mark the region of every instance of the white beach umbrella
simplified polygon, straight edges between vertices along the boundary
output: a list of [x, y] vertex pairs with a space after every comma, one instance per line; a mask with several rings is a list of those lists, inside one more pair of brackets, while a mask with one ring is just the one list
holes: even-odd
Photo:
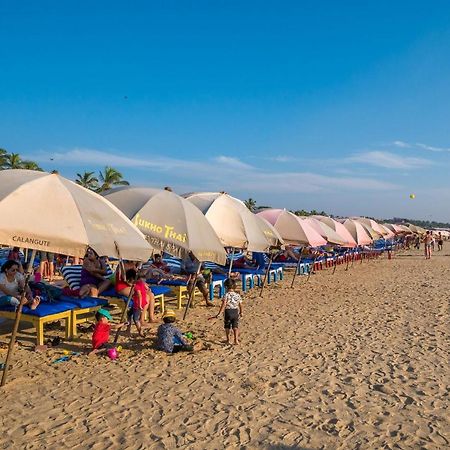
[[327, 216], [317, 215], [312, 216], [312, 217], [324, 223], [334, 230], [335, 232], [345, 240], [345, 244], [341, 246], [351, 248], [358, 246], [352, 236], [343, 224], [332, 218]]
[[186, 199], [170, 191], [151, 188], [141, 188], [129, 186], [123, 186], [108, 191], [103, 195], [124, 213], [147, 237], [154, 247], [178, 257], [185, 257], [187, 252], [191, 251], [199, 261], [209, 261], [224, 265], [226, 261], [226, 253], [223, 246], [211, 225], [199, 209]]
[[255, 215], [259, 227], [264, 234], [266, 238], [269, 242], [271, 247], [279, 247], [284, 245], [284, 241], [281, 235], [275, 227], [267, 220], [263, 217], [257, 215]]
[[152, 248], [143, 235], [122, 212], [103, 197], [57, 174], [26, 170], [5, 170], [0, 172], [0, 244], [22, 247], [74, 256], [83, 257], [88, 246], [92, 247], [98, 254], [128, 259], [145, 261], [151, 256]]
[[218, 236], [223, 246], [229, 247], [246, 249], [250, 251], [262, 252], [268, 250], [271, 244], [261, 229], [261, 225], [255, 215], [247, 208], [243, 202], [225, 193], [211, 192], [205, 192], [203, 193], [191, 193], [182, 195], [188, 200], [199, 208], [208, 220]]
[[355, 217], [352, 219], [356, 220], [361, 223], [364, 227], [374, 239], [377, 239], [387, 234], [386, 230], [378, 224], [375, 220], [364, 217]]
[[347, 229], [350, 233], [355, 241], [359, 246], [362, 246], [371, 244], [373, 240], [364, 228], [362, 224], [357, 221], [350, 219], [345, 219], [343, 224]]

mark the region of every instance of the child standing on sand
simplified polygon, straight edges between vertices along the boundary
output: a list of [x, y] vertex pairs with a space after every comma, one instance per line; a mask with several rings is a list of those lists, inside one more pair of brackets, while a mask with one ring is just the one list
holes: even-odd
[[234, 345], [239, 345], [239, 319], [243, 317], [242, 298], [240, 294], [236, 290], [236, 281], [228, 278], [225, 282], [225, 288], [228, 290], [223, 299], [222, 304], [218, 313], [215, 317], [218, 318], [224, 311], [224, 325], [226, 336], [226, 343], [230, 344], [230, 336], [231, 330], [233, 330], [234, 340]]
[[[128, 269], [126, 273], [127, 280], [132, 282], [135, 281], [133, 295], [133, 320], [137, 328], [139, 334], [142, 338], [143, 336], [142, 328], [144, 327], [144, 321], [149, 305], [148, 300], [148, 291], [149, 289], [143, 276], [139, 276], [135, 269]], [[131, 327], [131, 322], [130, 324], [129, 332]]]

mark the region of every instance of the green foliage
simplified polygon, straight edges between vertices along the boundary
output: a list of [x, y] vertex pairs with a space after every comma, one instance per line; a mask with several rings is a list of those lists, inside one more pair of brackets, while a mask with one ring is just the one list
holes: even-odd
[[123, 179], [123, 175], [118, 171], [110, 166], [106, 166], [103, 172], [99, 172], [99, 179], [101, 183], [97, 191], [98, 192], [104, 192], [116, 186], [125, 185], [129, 185], [129, 182]]
[[257, 206], [257, 204], [255, 200], [251, 198], [250, 198], [246, 200], [245, 199], [244, 203], [247, 208], [252, 212], [253, 212], [256, 210]]
[[426, 229], [439, 228], [450, 228], [450, 223], [448, 223], [426, 220], [420, 220], [401, 218], [395, 217], [391, 219], [385, 219], [384, 222], [389, 223], [401, 224], [403, 223], [408, 224], [412, 224]]
[[303, 209], [301, 210], [295, 210], [290, 212], [293, 212], [295, 215], [300, 216], [311, 216], [316, 215], [329, 216], [329, 214], [324, 211], [321, 211], [319, 212], [315, 210], [308, 211]]
[[43, 170], [36, 162], [27, 160], [22, 160], [18, 153], [9, 153], [4, 149], [0, 148], [0, 170], [17, 169], [23, 169], [41, 171]]
[[99, 189], [98, 179], [99, 178], [95, 177], [94, 172], [84, 172], [83, 174], [77, 173], [77, 179], [74, 181], [78, 184], [90, 190], [94, 191], [98, 191]]

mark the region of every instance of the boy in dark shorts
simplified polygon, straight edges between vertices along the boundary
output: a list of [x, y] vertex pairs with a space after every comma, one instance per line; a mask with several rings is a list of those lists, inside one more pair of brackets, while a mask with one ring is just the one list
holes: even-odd
[[220, 316], [223, 311], [224, 313], [224, 325], [226, 336], [226, 343], [230, 345], [230, 336], [231, 330], [233, 330], [234, 340], [234, 345], [239, 345], [239, 319], [243, 316], [242, 299], [241, 295], [236, 290], [236, 281], [228, 278], [225, 282], [225, 288], [228, 290], [223, 299], [222, 304], [216, 318]]

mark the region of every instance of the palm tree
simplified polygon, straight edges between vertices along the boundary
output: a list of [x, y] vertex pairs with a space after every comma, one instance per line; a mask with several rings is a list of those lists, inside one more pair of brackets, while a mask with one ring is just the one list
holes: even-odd
[[8, 153], [5, 149], [1, 148], [0, 149], [0, 170], [4, 168], [4, 165], [6, 161], [6, 156], [7, 158]]
[[99, 189], [98, 180], [94, 175], [94, 172], [84, 172], [83, 174], [77, 173], [77, 179], [74, 181], [78, 184], [88, 189], [93, 191], [97, 191]]
[[43, 170], [36, 162], [27, 160], [23, 160], [21, 163], [21, 168], [24, 169], [32, 170], [37, 171], [43, 171]]
[[6, 154], [5, 159], [3, 166], [3, 168], [8, 169], [18, 169], [22, 168], [22, 159], [21, 159], [19, 154], [15, 153], [10, 153], [12, 154]]
[[244, 203], [247, 208], [251, 211], [253, 212], [256, 208], [257, 204], [255, 200], [251, 198], [250, 198], [246, 200], [245, 199]]
[[99, 171], [99, 177], [101, 184], [99, 188], [98, 187], [98, 192], [103, 192], [108, 190], [115, 186], [124, 185], [129, 185], [129, 182], [123, 179], [123, 175], [118, 171], [110, 166], [106, 166], [103, 173]]

